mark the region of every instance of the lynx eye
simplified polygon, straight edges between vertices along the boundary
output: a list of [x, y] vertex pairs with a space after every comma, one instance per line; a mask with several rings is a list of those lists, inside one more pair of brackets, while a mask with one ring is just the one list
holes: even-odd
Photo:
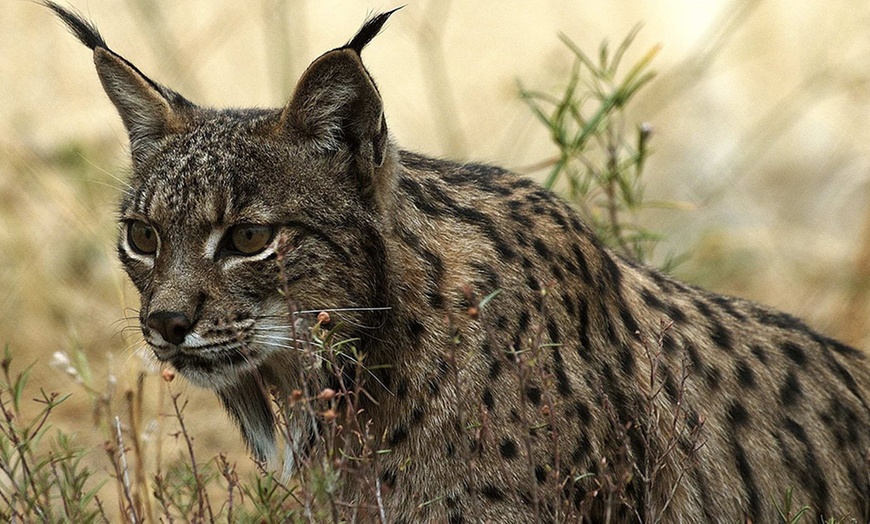
[[273, 237], [273, 229], [270, 225], [248, 224], [240, 224], [230, 228], [226, 236], [227, 242], [227, 251], [248, 256], [257, 254], [265, 249]]
[[157, 252], [158, 242], [158, 238], [156, 230], [148, 224], [139, 220], [129, 222], [127, 231], [128, 243], [135, 253], [143, 255], [152, 255]]

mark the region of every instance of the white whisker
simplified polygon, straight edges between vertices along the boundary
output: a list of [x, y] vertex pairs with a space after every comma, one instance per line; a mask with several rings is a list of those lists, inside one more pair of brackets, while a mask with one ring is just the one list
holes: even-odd
[[317, 314], [321, 312], [338, 312], [361, 311], [384, 311], [393, 309], [387, 305], [386, 307], [362, 307], [340, 308], [334, 308], [294, 311], [293, 314]]

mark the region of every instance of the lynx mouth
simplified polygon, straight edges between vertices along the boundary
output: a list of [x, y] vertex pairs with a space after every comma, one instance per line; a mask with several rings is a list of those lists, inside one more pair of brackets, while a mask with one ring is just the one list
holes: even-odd
[[151, 345], [153, 351], [158, 360], [170, 364], [180, 372], [190, 371], [201, 372], [213, 372], [222, 368], [254, 367], [252, 359], [256, 356], [256, 352], [250, 348], [234, 341], [234, 343], [227, 345], [216, 344], [207, 346], [190, 348], [182, 346], [159, 346]]

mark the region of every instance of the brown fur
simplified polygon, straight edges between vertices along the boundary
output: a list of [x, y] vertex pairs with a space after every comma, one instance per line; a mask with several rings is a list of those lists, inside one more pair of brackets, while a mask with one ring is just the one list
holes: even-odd
[[[610, 515], [615, 520], [722, 521], [772, 521], [786, 490], [793, 487], [796, 504], [810, 504], [816, 517], [870, 519], [870, 374], [865, 355], [815, 332], [796, 319], [743, 300], [716, 295], [678, 282], [606, 250], [567, 203], [523, 178], [494, 167], [446, 162], [398, 150], [389, 142], [378, 92], [358, 55], [386, 18], [376, 18], [347, 46], [327, 53], [310, 65], [286, 108], [273, 110], [214, 110], [197, 107], [152, 81], [107, 47], [91, 24], [49, 3], [95, 53], [98, 74], [130, 133], [135, 171], [122, 204], [119, 255], [141, 295], [142, 330], [158, 358], [175, 366], [194, 383], [215, 389], [258, 457], [275, 455], [274, 420], [265, 387], [273, 386], [285, 397], [300, 386], [302, 375], [325, 387], [335, 377], [305, 368], [293, 342], [276, 259], [282, 263], [289, 296], [304, 310], [357, 307], [364, 310], [334, 314], [377, 372], [357, 401], [383, 455], [376, 461], [389, 522], [522, 522]], [[264, 251], [249, 258], [223, 248], [230, 227], [247, 223], [270, 225], [276, 234]], [[125, 229], [136, 220], [152, 225], [161, 242], [155, 255], [136, 254]], [[291, 419], [290, 440], [296, 452], [311, 441], [316, 419]], [[365, 505], [377, 505], [371, 486], [357, 484], [344, 494]], [[183, 331], [174, 334], [159, 315], [169, 315]], [[660, 468], [653, 483], [647, 476], [651, 462]], [[483, 308], [480, 299], [500, 290]]]

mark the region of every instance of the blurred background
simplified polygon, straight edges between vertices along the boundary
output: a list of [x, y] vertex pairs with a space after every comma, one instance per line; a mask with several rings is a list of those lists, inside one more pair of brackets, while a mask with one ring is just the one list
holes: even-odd
[[[437, 156], [499, 164], [541, 179], [547, 172], [536, 168], [557, 154], [548, 133], [519, 96], [518, 81], [527, 88], [556, 93], [566, 85], [574, 57], [557, 36], [562, 33], [593, 57], [604, 39], [616, 45], [640, 22], [643, 26], [625, 60], [630, 65], [658, 44], [661, 49], [651, 66], [659, 75], [637, 94], [626, 112], [626, 126], [647, 122], [654, 129], [644, 177], [647, 198], [678, 202], [677, 208], [645, 210], [638, 220], [663, 236], [652, 262], [679, 259], [672, 272], [683, 279], [721, 292], [750, 298], [803, 317], [815, 328], [867, 350], [870, 339], [870, 3], [859, 0], [683, 0], [629, 1], [403, 0], [408, 2], [362, 56], [381, 89], [392, 136], [402, 147]], [[85, 442], [101, 443], [89, 415], [99, 408], [124, 416], [123, 394], [145, 368], [145, 391], [158, 391], [159, 375], [140, 359], [135, 293], [115, 258], [115, 203], [128, 172], [127, 139], [120, 120], [100, 87], [88, 50], [71, 37], [49, 11], [31, 2], [7, 2], [0, 15], [0, 343], [7, 346], [18, 368], [35, 363], [30, 382], [36, 387], [73, 393], [53, 421]], [[347, 41], [369, 14], [396, 6], [382, 1], [79, 0], [72, 4], [97, 23], [109, 45], [151, 77], [205, 106], [282, 106], [306, 65], [320, 54]], [[188, 411], [194, 436], [208, 450], [228, 449], [232, 460], [247, 461], [236, 433], [230, 431], [214, 397], [176, 380], [171, 388], [190, 395]], [[49, 364], [55, 351], [73, 355], [78, 351], [90, 361], [91, 377]], [[143, 429], [170, 441], [160, 406], [155, 406]]]

